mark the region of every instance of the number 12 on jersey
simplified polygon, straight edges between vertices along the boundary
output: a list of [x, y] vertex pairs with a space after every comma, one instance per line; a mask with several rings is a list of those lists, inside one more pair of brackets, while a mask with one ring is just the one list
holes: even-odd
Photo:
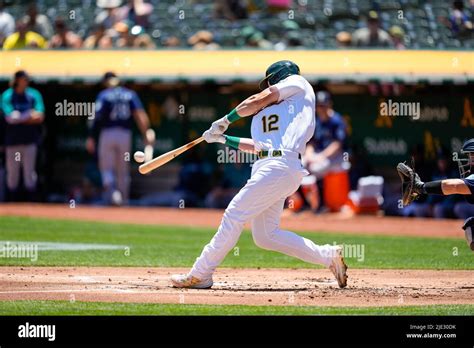
[[263, 131], [264, 133], [274, 131], [279, 129], [277, 123], [279, 119], [279, 116], [275, 114], [268, 116], [263, 116], [262, 119]]

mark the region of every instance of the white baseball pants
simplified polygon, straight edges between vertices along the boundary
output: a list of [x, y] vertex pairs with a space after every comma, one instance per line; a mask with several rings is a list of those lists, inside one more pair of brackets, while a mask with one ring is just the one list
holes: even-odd
[[279, 228], [280, 216], [283, 210], [285, 199], [297, 190], [302, 179], [307, 173], [302, 167], [299, 159], [277, 158], [266, 158], [256, 162], [253, 167], [251, 177], [246, 184], [232, 200], [225, 212], [217, 232], [208, 245], [205, 246], [201, 254], [197, 259], [190, 273], [194, 277], [201, 279], [209, 278], [225, 257], [235, 246], [247, 221], [251, 221], [252, 235], [256, 245], [264, 249], [277, 251], [310, 263], [329, 266], [336, 246], [328, 245], [320, 246], [292, 232], [286, 231]]

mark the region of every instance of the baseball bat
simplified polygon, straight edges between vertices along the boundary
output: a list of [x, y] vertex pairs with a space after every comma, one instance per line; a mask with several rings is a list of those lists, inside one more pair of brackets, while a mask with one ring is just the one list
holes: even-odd
[[168, 152], [153, 159], [139, 166], [139, 172], [142, 174], [146, 174], [156, 169], [172, 160], [184, 152], [188, 150], [204, 140], [203, 136], [196, 139], [178, 148]]

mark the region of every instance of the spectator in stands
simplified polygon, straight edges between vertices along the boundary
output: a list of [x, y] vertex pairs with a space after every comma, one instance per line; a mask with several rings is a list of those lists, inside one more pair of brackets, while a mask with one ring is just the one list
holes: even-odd
[[145, 33], [143, 28], [137, 25], [130, 27], [128, 23], [124, 22], [119, 22], [114, 26], [114, 30], [119, 34], [119, 38], [116, 40], [115, 47], [120, 48], [145, 48], [152, 49], [156, 47], [154, 43], [149, 35]]
[[136, 25], [130, 29], [131, 33], [134, 37], [133, 46], [134, 48], [147, 49], [155, 49], [156, 45], [150, 36], [145, 32], [144, 28]]
[[353, 33], [352, 38], [352, 45], [356, 47], [388, 47], [392, 46], [389, 34], [387, 32], [380, 28], [379, 17], [377, 11], [370, 11], [367, 20], [367, 27], [358, 29]]
[[27, 9], [27, 13], [24, 18], [25, 18], [28, 24], [28, 29], [39, 34], [45, 38], [50, 39], [53, 35], [53, 29], [50, 21], [46, 15], [38, 13], [36, 2], [31, 2]]
[[240, 33], [241, 36], [244, 40], [244, 45], [248, 47], [260, 48], [265, 49], [273, 49], [273, 44], [269, 41], [264, 38], [264, 34], [253, 27], [251, 26], [247, 26], [243, 28], [242, 29]]
[[54, 49], [55, 48], [65, 48], [78, 49], [82, 47], [82, 41], [81, 37], [72, 31], [67, 28], [65, 21], [61, 18], [57, 18], [54, 23], [55, 33], [51, 39], [49, 43], [49, 47]]
[[163, 41], [163, 43], [162, 43], [164, 47], [177, 47], [181, 46], [181, 42], [179, 38], [177, 36], [171, 35], [173, 36], [166, 37]]
[[287, 47], [295, 49], [296, 48], [304, 48], [304, 45], [300, 35], [298, 31], [291, 31], [286, 35], [287, 41]]
[[208, 31], [204, 30], [200, 30], [193, 35], [188, 39], [188, 43], [193, 49], [204, 50], [214, 50], [219, 48], [218, 44], [214, 42], [214, 37], [212, 33]]
[[19, 184], [20, 182], [20, 169], [22, 169], [23, 179], [23, 183], [28, 195], [29, 200], [34, 199], [37, 182], [36, 163], [37, 151], [41, 135], [41, 125], [44, 120], [44, 106], [42, 97], [39, 91], [33, 88], [29, 87], [29, 76], [25, 71], [21, 70], [16, 72], [13, 77], [10, 88], [5, 91], [1, 96], [1, 105], [6, 123], [5, 141], [6, 153], [7, 186], [10, 194], [10, 200], [18, 200], [20, 192]]
[[3, 49], [8, 50], [30, 48], [47, 48], [47, 41], [39, 34], [28, 30], [28, 24], [25, 19], [17, 20], [16, 27], [16, 32], [7, 37], [3, 44]]
[[121, 21], [121, 19], [118, 15], [118, 8], [121, 4], [123, 0], [97, 0], [97, 7], [103, 9], [97, 16], [94, 23], [103, 25], [107, 29], [111, 29], [117, 23]]
[[220, 18], [227, 19], [231, 21], [234, 21], [248, 18], [247, 8], [246, 6], [246, 2], [242, 0], [223, 0], [221, 1], [216, 1], [214, 4], [214, 18]]
[[153, 10], [153, 5], [147, 3], [142, 0], [128, 0], [127, 4], [117, 9], [117, 18], [121, 21], [128, 21], [132, 26], [137, 25], [145, 28], [149, 28], [149, 16]]
[[352, 39], [352, 35], [349, 33], [345, 31], [340, 31], [342, 32], [337, 33], [336, 38], [336, 43], [338, 48], [349, 48], [351, 45]]
[[389, 31], [392, 42], [394, 47], [399, 50], [402, 50], [406, 48], [404, 42], [404, 36], [405, 34], [403, 30], [400, 26], [392, 26]]
[[283, 12], [288, 12], [292, 5], [292, 0], [266, 0], [268, 13], [275, 14]]
[[112, 37], [106, 33], [104, 24], [96, 24], [91, 35], [84, 40], [84, 48], [89, 49], [109, 49], [113, 47]]
[[297, 31], [291, 31], [287, 33], [283, 39], [274, 45], [274, 49], [278, 51], [280, 51], [284, 50], [288, 48], [295, 49], [305, 49], [300, 33]]
[[127, 22], [117, 22], [113, 27], [114, 32], [119, 36], [115, 39], [114, 47], [121, 48], [129, 47], [129, 48], [133, 47], [133, 37], [130, 33], [130, 28]]
[[473, 24], [470, 18], [468, 12], [464, 8], [464, 0], [454, 0], [452, 4], [452, 9], [451, 13], [449, 17], [449, 26], [454, 35], [459, 37], [463, 37], [467, 36], [471, 34], [473, 29]]
[[286, 20], [281, 23], [282, 29], [285, 34], [280, 41], [274, 44], [273, 48], [276, 50], [283, 50], [287, 48], [297, 49], [298, 48], [305, 48], [304, 45], [302, 35], [301, 37], [300, 27], [297, 22], [290, 20]]
[[5, 11], [4, 6], [4, 1], [0, 0], [0, 46], [2, 46], [5, 39], [13, 33], [15, 29], [15, 23], [14, 19], [9, 13]]

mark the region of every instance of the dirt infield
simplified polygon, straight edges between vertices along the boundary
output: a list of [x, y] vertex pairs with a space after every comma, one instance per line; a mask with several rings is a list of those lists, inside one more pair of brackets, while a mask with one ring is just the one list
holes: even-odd
[[[50, 204], [0, 204], [0, 215], [9, 216], [9, 215], [22, 216], [56, 218], [75, 220], [100, 221], [119, 223], [193, 226], [217, 228], [222, 217], [222, 210], [197, 209], [189, 208], [182, 209], [164, 208], [101, 207], [79, 206], [71, 209], [68, 205]], [[312, 232], [317, 231], [338, 232], [379, 235], [417, 236], [439, 238], [464, 238], [461, 220], [412, 219], [396, 217], [352, 216], [345, 214], [333, 214], [317, 215], [307, 212], [283, 216], [281, 222], [282, 228], [298, 231], [305, 231]]]
[[398, 270], [351, 270], [349, 274], [349, 286], [344, 289], [339, 289], [329, 270], [315, 269], [234, 269], [222, 268], [217, 271], [214, 278], [215, 284], [212, 290], [173, 289], [169, 283], [169, 277], [172, 273], [185, 271], [184, 269], [168, 268], [113, 268], [91, 267], [66, 268], [62, 267], [0, 267], [0, 300], [63, 300], [121, 302], [205, 304], [277, 305], [314, 306], [392, 306], [446, 304], [471, 304], [474, 297], [474, 287], [472, 283], [474, 271]]

